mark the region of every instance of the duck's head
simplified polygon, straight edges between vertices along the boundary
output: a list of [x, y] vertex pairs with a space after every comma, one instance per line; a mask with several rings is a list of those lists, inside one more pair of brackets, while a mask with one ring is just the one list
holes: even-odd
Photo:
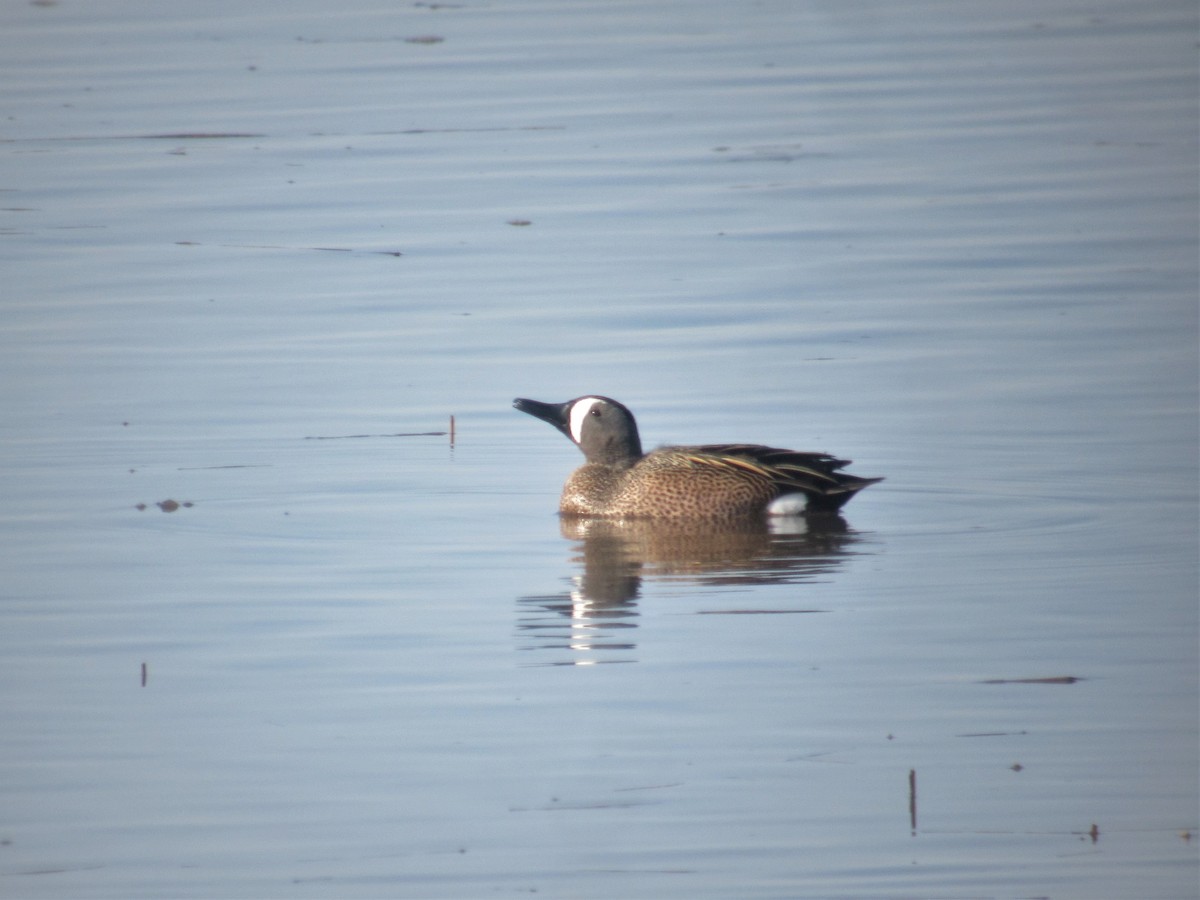
[[622, 403], [603, 396], [584, 396], [562, 403], [548, 403], [522, 398], [514, 399], [513, 407], [549, 423], [561, 431], [581, 449], [589, 463], [619, 466], [630, 466], [642, 457], [642, 450], [636, 422], [631, 412]]

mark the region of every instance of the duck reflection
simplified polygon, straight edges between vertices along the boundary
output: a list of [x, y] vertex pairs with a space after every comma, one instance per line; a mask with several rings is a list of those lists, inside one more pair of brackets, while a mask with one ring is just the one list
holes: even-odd
[[840, 516], [832, 516], [723, 523], [601, 519], [564, 517], [560, 521], [563, 537], [576, 543], [571, 561], [581, 568], [572, 578], [573, 589], [559, 594], [521, 597], [518, 602], [518, 628], [525, 640], [522, 650], [569, 650], [569, 657], [552, 662], [538, 660], [536, 664], [583, 665], [634, 661], [637, 602], [644, 579], [707, 586], [753, 585], [809, 582], [838, 569], [859, 537]]

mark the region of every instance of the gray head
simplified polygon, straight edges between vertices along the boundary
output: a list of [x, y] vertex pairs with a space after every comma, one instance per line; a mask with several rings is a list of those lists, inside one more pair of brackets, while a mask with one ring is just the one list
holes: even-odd
[[519, 398], [513, 400], [513, 406], [519, 410], [554, 425], [582, 450], [589, 463], [623, 466], [633, 465], [643, 455], [635, 418], [626, 407], [613, 399], [601, 396], [584, 396], [564, 403], [554, 404]]

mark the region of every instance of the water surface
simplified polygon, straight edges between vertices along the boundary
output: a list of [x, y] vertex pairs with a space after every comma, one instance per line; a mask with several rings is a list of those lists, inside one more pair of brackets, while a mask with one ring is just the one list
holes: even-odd
[[[2, 326], [0, 330], [0, 710], [0, 896], [24, 897], [913, 897], [1175, 898], [1194, 895], [1197, 876], [1197, 10], [1188, 3], [570, 3], [250, 6], [22, 4], [0, 13]], [[559, 523], [556, 493], [579, 455], [557, 432], [509, 408], [514, 395], [559, 400], [600, 391], [637, 412], [645, 444], [750, 441], [849, 455], [858, 474], [888, 477], [849, 504], [841, 528], [686, 532]]]

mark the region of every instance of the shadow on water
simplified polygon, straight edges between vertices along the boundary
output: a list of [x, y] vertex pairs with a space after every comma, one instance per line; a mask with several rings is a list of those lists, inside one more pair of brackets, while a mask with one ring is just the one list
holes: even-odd
[[[534, 665], [583, 665], [636, 661], [634, 633], [643, 581], [650, 580], [708, 588], [813, 582], [838, 570], [861, 538], [839, 515], [810, 520], [789, 518], [770, 522], [704, 523], [562, 518], [562, 535], [575, 543], [571, 560], [580, 570], [571, 577], [572, 589], [561, 593], [518, 598], [518, 631], [524, 639], [521, 650], [568, 650], [571, 656], [551, 662], [536, 661]], [[795, 608], [757, 608], [708, 611], [749, 614], [809, 613], [819, 610]]]

